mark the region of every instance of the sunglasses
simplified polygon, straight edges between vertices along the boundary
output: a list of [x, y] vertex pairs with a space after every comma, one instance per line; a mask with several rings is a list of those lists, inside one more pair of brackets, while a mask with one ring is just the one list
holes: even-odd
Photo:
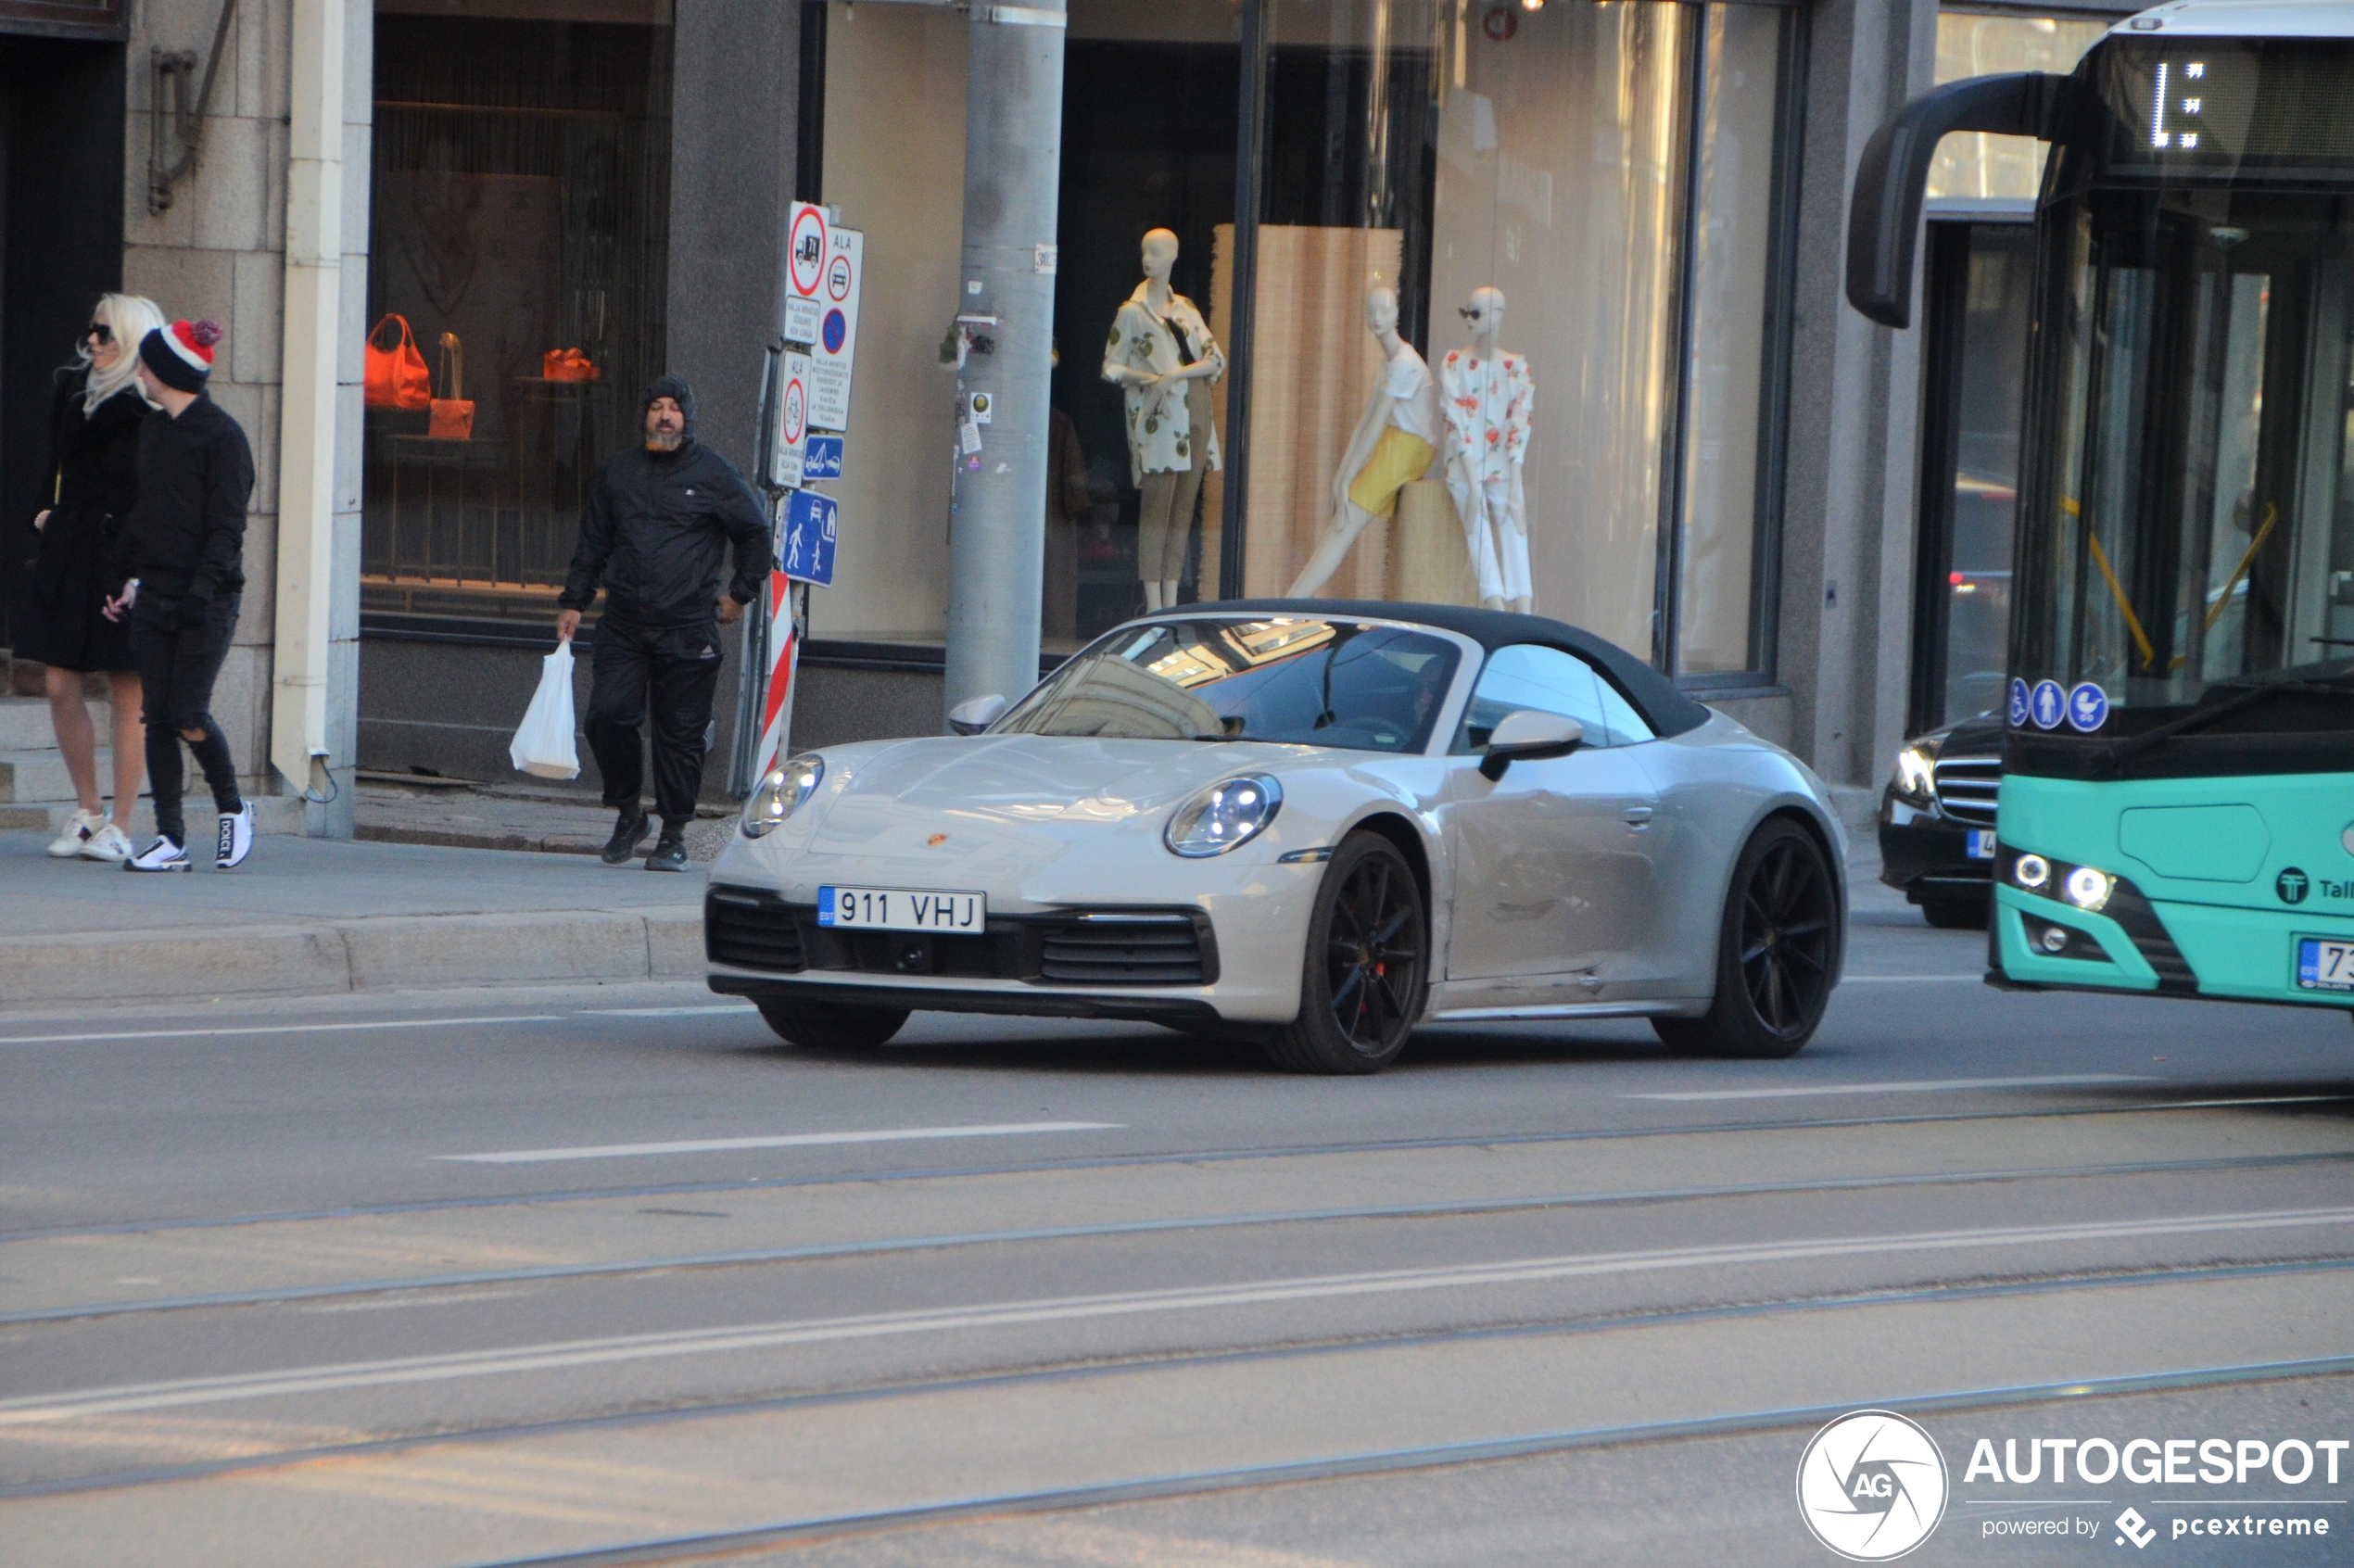
[[112, 328], [107, 323], [94, 321], [86, 326], [84, 335], [85, 339], [94, 338], [101, 347], [113, 343]]

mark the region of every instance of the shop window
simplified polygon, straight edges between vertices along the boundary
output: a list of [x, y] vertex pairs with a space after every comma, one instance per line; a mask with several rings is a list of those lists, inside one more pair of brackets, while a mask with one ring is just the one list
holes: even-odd
[[364, 422], [362, 608], [379, 626], [411, 616], [525, 624], [544, 633], [574, 549], [582, 502], [601, 462], [635, 436], [638, 393], [662, 364], [668, 207], [667, 27], [389, 14], [377, 18], [368, 315], [379, 366], [423, 362], [430, 401], [395, 373], [371, 393]]

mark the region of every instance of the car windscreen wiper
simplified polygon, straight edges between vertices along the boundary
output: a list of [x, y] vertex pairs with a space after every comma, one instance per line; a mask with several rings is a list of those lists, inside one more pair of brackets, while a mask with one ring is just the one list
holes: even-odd
[[2354, 673], [2321, 680], [2299, 679], [2266, 682], [2128, 740], [2106, 755], [2095, 775], [2115, 773], [2129, 761], [2178, 736], [2199, 729], [2286, 691], [2341, 697], [2354, 697]]

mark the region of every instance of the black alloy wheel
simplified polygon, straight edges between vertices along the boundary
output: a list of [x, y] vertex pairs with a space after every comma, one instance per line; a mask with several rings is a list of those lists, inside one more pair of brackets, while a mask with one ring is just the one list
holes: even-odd
[[1701, 1018], [1654, 1018], [1654, 1031], [1669, 1046], [1694, 1054], [1743, 1058], [1781, 1058], [1796, 1054], [1812, 1037], [1827, 1006], [1840, 957], [1840, 907], [1828, 860], [1812, 834], [1789, 818], [1774, 818], [1760, 828], [1745, 848], [1735, 868], [1721, 931], [1715, 1002]]
[[820, 1050], [864, 1050], [882, 1046], [897, 1034], [910, 1015], [908, 1009], [804, 1001], [774, 1000], [757, 1003], [765, 1022], [787, 1043]]
[[1265, 1051], [1275, 1065], [1289, 1070], [1333, 1074], [1374, 1072], [1397, 1057], [1420, 1017], [1427, 986], [1428, 925], [1420, 887], [1404, 855], [1383, 836], [1361, 831], [1345, 840], [1328, 865], [1310, 916], [1298, 1017], [1266, 1041]]

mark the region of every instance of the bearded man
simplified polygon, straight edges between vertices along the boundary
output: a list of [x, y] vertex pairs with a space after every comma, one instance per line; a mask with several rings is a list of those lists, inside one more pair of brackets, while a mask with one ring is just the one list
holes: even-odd
[[[684, 378], [665, 375], [652, 383], [645, 399], [642, 447], [615, 455], [601, 470], [583, 509], [578, 543], [559, 604], [558, 637], [569, 641], [601, 588], [607, 601], [594, 637], [591, 692], [584, 727], [603, 780], [603, 801], [619, 817], [601, 858], [614, 866], [630, 860], [651, 827], [640, 799], [643, 771], [640, 733], [651, 709], [655, 803], [663, 826], [646, 869], [682, 872], [688, 862], [683, 832], [695, 813], [721, 661], [718, 626], [737, 621], [765, 585], [770, 556], [769, 524], [758, 500], [732, 462], [694, 437], [694, 396]], [[720, 592], [724, 557], [733, 541], [733, 577]]]

